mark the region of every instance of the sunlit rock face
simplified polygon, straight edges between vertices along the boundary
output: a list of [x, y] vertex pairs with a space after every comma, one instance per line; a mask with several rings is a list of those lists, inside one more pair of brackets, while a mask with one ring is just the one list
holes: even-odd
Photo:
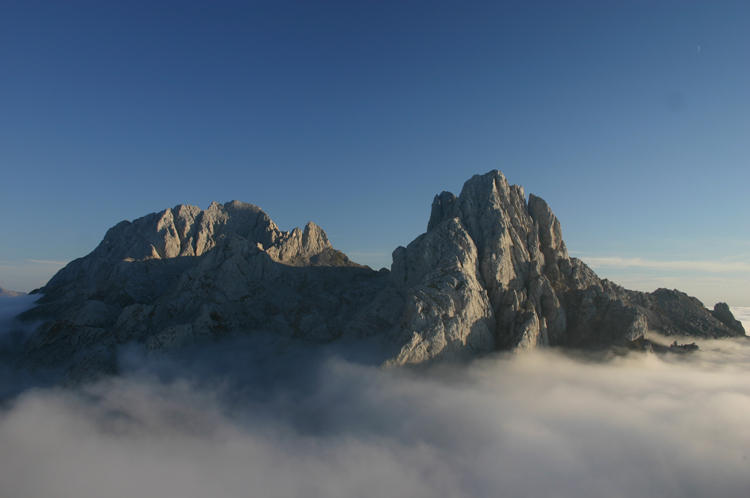
[[[527, 203], [522, 186], [510, 186], [502, 173], [495, 171], [469, 179], [458, 197], [446, 191], [435, 197], [427, 232], [406, 247], [395, 250], [390, 282], [406, 296], [402, 334], [409, 339], [394, 363], [418, 363], [435, 356], [455, 355], [458, 351], [503, 349], [520, 350], [549, 345], [596, 345], [636, 339], [646, 332], [646, 321], [637, 310], [630, 308], [621, 313], [605, 315], [607, 309], [623, 305], [615, 295], [605, 293], [597, 276], [581, 261], [569, 257], [562, 235], [560, 223], [543, 200], [531, 194]], [[591, 295], [574, 293], [588, 289]]]
[[717, 338], [744, 335], [744, 331], [725, 306], [711, 313], [696, 299], [679, 292], [660, 289], [652, 293], [629, 291], [607, 280], [602, 280], [580, 260], [569, 256], [564, 242], [560, 223], [544, 200], [531, 194], [527, 202], [522, 187], [510, 184], [499, 170], [477, 175], [466, 182], [459, 197], [446, 191], [435, 197], [426, 233], [394, 252], [390, 282], [404, 298], [404, 312], [398, 328], [405, 345], [390, 364], [421, 363], [430, 359], [472, 355], [476, 352], [497, 349], [518, 351], [543, 346], [561, 346], [594, 348], [633, 343], [653, 329], [667, 335], [688, 335]]
[[544, 200], [531, 194], [527, 202], [522, 186], [511, 186], [500, 172], [494, 171], [469, 179], [458, 197], [446, 191], [435, 197], [426, 233], [394, 251], [391, 271], [376, 271], [354, 263], [331, 245], [324, 231], [314, 223], [283, 233], [259, 207], [235, 201], [222, 205], [214, 202], [207, 210], [183, 205], [112, 227], [94, 252], [67, 265], [42, 290], [40, 305], [22, 318], [45, 320], [25, 345], [17, 363], [29, 367], [63, 367], [75, 379], [117, 369], [116, 350], [122, 344], [137, 343], [156, 353], [183, 346], [240, 334], [267, 333], [283, 339], [299, 339], [320, 342], [371, 337], [383, 339], [383, 360], [388, 366], [470, 358], [491, 350], [522, 350], [548, 346], [603, 347], [636, 341], [653, 328], [663, 333], [723, 337], [745, 334], [721, 305], [712, 314], [700, 302], [681, 293], [662, 289], [651, 294], [627, 290], [599, 277], [581, 261], [568, 255], [559, 221]]
[[20, 363], [33, 366], [62, 366], [74, 370], [74, 377], [87, 377], [91, 371], [113, 371], [116, 367], [116, 346], [128, 343], [140, 343], [154, 351], [165, 351], [191, 343], [216, 340], [227, 336], [257, 332], [273, 333], [282, 338], [296, 337], [319, 341], [340, 338], [346, 324], [365, 302], [370, 302], [383, 286], [386, 275], [354, 263], [331, 246], [324, 231], [311, 222], [302, 230], [282, 232], [258, 206], [235, 201], [224, 205], [213, 203], [205, 212], [193, 206], [180, 206], [114, 226], [93, 252], [62, 269], [41, 291], [44, 295], [38, 307], [25, 314], [25, 319], [47, 319], [28, 342]]

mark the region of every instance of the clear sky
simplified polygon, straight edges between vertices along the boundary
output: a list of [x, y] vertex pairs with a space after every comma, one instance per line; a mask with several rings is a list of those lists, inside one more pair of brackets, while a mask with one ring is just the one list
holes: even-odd
[[284, 231], [313, 220], [327, 231], [333, 244], [355, 260], [377, 268], [390, 265], [390, 253], [425, 230], [433, 196], [445, 189], [457, 194], [470, 176], [498, 168], [512, 182], [545, 199], [560, 219], [569, 251], [592, 265], [599, 274], [633, 289], [680, 288], [711, 305], [720, 299], [734, 306], [750, 306], [750, 199], [750, 1], [490, 2], [348, 1], [338, 2], [0, 1], [0, 287], [26, 291], [44, 284], [61, 265], [94, 249], [111, 225], [183, 203], [202, 207], [235, 199], [260, 205]]

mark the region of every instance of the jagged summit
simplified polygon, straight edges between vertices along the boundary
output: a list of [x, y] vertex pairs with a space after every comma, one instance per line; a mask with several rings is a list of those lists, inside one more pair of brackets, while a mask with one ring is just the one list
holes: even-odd
[[629, 291], [599, 277], [581, 261], [568, 255], [560, 223], [544, 200], [531, 194], [527, 201], [522, 187], [511, 185], [498, 170], [467, 180], [459, 196], [444, 191], [434, 198], [426, 232], [407, 245], [394, 250], [391, 271], [376, 271], [356, 264], [332, 247], [324, 231], [314, 223], [283, 233], [259, 207], [241, 202], [213, 203], [205, 212], [194, 206], [182, 205], [114, 226], [91, 254], [70, 263], [43, 288], [39, 306], [25, 314], [25, 318], [46, 320], [25, 344], [18, 363], [29, 367], [56, 366], [67, 369], [71, 376], [84, 378], [94, 372], [117, 370], [115, 351], [120, 344], [138, 342], [155, 351], [167, 351], [181, 345], [264, 331], [282, 337], [319, 341], [376, 336], [388, 343], [383, 359], [389, 365], [414, 364], [468, 357], [494, 350], [516, 350], [547, 346], [604, 347], [641, 341], [649, 330], [709, 337], [744, 336], [728, 309], [718, 305], [712, 314], [697, 300], [676, 291], [658, 290], [653, 293]]
[[[560, 223], [543, 200], [531, 194], [528, 204], [522, 187], [509, 184], [501, 172], [493, 171], [484, 175], [477, 175], [466, 182], [459, 197], [445, 191], [434, 198], [427, 232], [406, 247], [397, 249], [394, 258], [392, 282], [410, 287], [413, 296], [406, 304], [414, 310], [408, 315], [420, 317], [407, 326], [414, 334], [395, 362], [400, 363], [420, 362], [440, 354], [462, 354], [473, 349], [522, 349], [551, 344], [562, 344], [572, 339], [564, 334], [568, 321], [564, 304], [566, 293], [601, 284], [594, 272], [575, 258], [570, 258], [562, 238]], [[625, 321], [617, 322], [615, 335], [630, 341], [643, 333], [642, 323]], [[424, 308], [441, 311], [427, 315], [426, 322], [418, 311]], [[611, 339], [597, 337], [592, 339], [604, 342]], [[446, 296], [455, 297], [446, 302]]]
[[93, 254], [100, 258], [111, 258], [137, 260], [166, 259], [184, 256], [200, 256], [215, 247], [221, 240], [234, 236], [243, 238], [265, 250], [277, 261], [298, 266], [313, 264], [311, 258], [334, 250], [323, 230], [312, 222], [307, 223], [304, 232], [297, 228], [290, 232], [280, 231], [277, 226], [260, 207], [235, 200], [222, 205], [214, 201], [205, 211], [193, 205], [181, 205], [142, 217], [132, 222], [124, 221], [111, 228]]

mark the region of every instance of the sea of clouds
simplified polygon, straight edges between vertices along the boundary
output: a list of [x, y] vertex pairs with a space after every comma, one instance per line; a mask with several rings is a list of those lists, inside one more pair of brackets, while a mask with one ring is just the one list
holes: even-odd
[[74, 389], [36, 384], [6, 398], [0, 408], [0, 497], [64, 498], [156, 496], [173, 497], [492, 497], [745, 497], [750, 487], [750, 340], [698, 341], [702, 350], [692, 355], [657, 356], [649, 353], [606, 357], [577, 356], [551, 350], [515, 355], [500, 355], [459, 366], [439, 366], [425, 370], [381, 369], [355, 350], [300, 347], [280, 352], [262, 341], [241, 341], [191, 350], [167, 359], [146, 358], [136, 349], [122, 351], [126, 374]]

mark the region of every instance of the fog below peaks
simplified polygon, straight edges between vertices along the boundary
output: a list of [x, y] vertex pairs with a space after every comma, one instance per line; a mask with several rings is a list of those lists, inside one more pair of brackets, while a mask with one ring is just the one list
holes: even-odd
[[11, 497], [201, 497], [213, 495], [228, 497], [537, 496], [582, 497], [652, 496], [744, 496], [750, 485], [750, 347], [747, 340], [700, 341], [701, 351], [691, 355], [661, 357], [648, 353], [601, 359], [549, 350], [515, 355], [497, 355], [465, 365], [445, 365], [419, 370], [378, 368], [364, 349], [307, 347], [280, 348], [271, 340], [257, 339], [188, 350], [169, 358], [144, 357], [137, 349], [121, 352], [126, 374], [80, 388], [36, 387], [7, 400], [0, 412], [0, 495]]

